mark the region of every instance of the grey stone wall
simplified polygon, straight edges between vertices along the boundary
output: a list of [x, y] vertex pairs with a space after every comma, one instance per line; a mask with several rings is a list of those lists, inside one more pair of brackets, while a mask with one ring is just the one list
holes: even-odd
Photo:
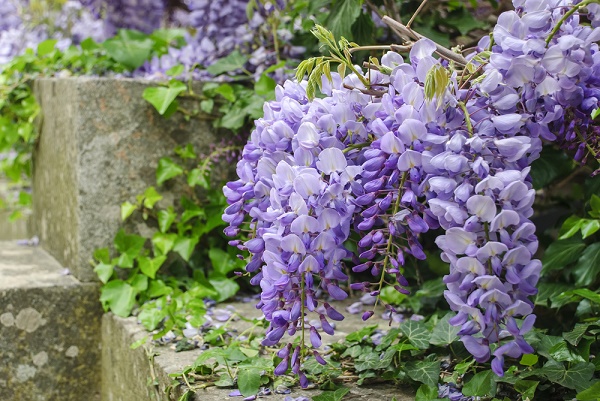
[[40, 138], [34, 153], [33, 180], [33, 216], [30, 234], [39, 236], [43, 247], [82, 281], [93, 281], [97, 279], [90, 262], [95, 249], [110, 245], [120, 225], [120, 204], [127, 200], [131, 201], [149, 186], [155, 184], [155, 169], [161, 156], [170, 155], [176, 146], [193, 143], [198, 153], [204, 153], [211, 144], [218, 143], [219, 137], [209, 122], [195, 119], [186, 122], [180, 114], [164, 120], [141, 96], [145, 87], [156, 84], [138, 80], [91, 78], [41, 79], [35, 82], [34, 89], [43, 112], [39, 124]]
[[98, 285], [94, 283], [81, 283], [73, 277], [64, 274], [64, 269], [42, 249], [20, 246], [7, 242], [0, 242], [0, 400], [23, 401], [59, 401], [98, 400], [100, 396], [100, 322], [102, 310], [98, 300]]

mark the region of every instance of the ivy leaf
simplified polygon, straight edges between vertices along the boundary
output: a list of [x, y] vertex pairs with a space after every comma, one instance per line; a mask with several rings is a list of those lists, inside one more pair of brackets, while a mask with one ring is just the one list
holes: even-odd
[[160, 255], [166, 255], [173, 247], [177, 238], [177, 234], [166, 234], [158, 232], [154, 234], [151, 241], [153, 245], [155, 254]]
[[429, 386], [425, 384], [422, 384], [417, 391], [415, 397], [415, 401], [438, 401], [438, 389], [437, 385], [433, 386]]
[[197, 185], [201, 186], [202, 188], [209, 189], [209, 184], [206, 177], [204, 175], [204, 170], [199, 168], [194, 168], [189, 172], [188, 177], [188, 184], [191, 188]]
[[224, 277], [209, 277], [208, 282], [214, 287], [218, 294], [215, 298], [215, 302], [221, 302], [226, 300], [236, 295], [240, 288], [238, 284], [234, 280]]
[[596, 401], [599, 397], [600, 399], [600, 381], [596, 381], [591, 387], [582, 391], [577, 394], [576, 397], [578, 400], [587, 401]]
[[351, 390], [349, 389], [344, 387], [338, 389], [334, 391], [330, 391], [324, 392], [318, 395], [313, 397], [313, 401], [338, 401], [342, 400], [345, 395]]
[[335, 0], [325, 24], [331, 31], [336, 38], [344, 37], [350, 41], [353, 37], [351, 28], [358, 18], [361, 12], [363, 0]]
[[260, 386], [261, 371], [257, 369], [253, 368], [247, 368], [243, 367], [238, 370], [237, 381], [238, 387], [243, 396], [246, 397], [257, 394]]
[[274, 92], [276, 85], [276, 81], [267, 75], [263, 73], [255, 84], [254, 88], [255, 92], [259, 95], [264, 96], [268, 99], [274, 98]]
[[37, 48], [37, 52], [38, 56], [42, 57], [49, 54], [54, 50], [55, 46], [58, 41], [55, 39], [49, 39], [43, 41], [38, 44]]
[[148, 308], [142, 310], [137, 317], [143, 326], [149, 331], [155, 330], [161, 321], [162, 321], [166, 314], [166, 309]]
[[532, 366], [536, 364], [538, 362], [539, 358], [537, 355], [533, 354], [524, 354], [520, 360], [520, 364], [526, 366]]
[[190, 258], [199, 240], [199, 238], [178, 237], [174, 245], [173, 250], [176, 252], [187, 262]]
[[563, 338], [573, 346], [577, 346], [580, 341], [590, 325], [591, 324], [576, 324], [572, 331], [563, 333]]
[[105, 284], [106, 284], [112, 275], [113, 274], [114, 266], [111, 264], [99, 263], [94, 267], [94, 271], [98, 276], [101, 282]]
[[166, 87], [152, 87], [146, 88], [143, 92], [142, 97], [152, 105], [160, 115], [165, 115], [175, 101], [178, 95], [187, 89], [186, 85], [180, 81], [172, 80], [170, 84]]
[[122, 221], [124, 221], [136, 210], [138, 206], [130, 203], [131, 202], [124, 202], [121, 206], [121, 217]]
[[209, 248], [209, 258], [213, 267], [213, 271], [219, 275], [225, 276], [228, 273], [234, 270], [240, 265], [235, 262], [240, 259], [234, 259], [226, 252], [221, 249], [217, 248]]
[[580, 238], [575, 237], [567, 239], [556, 241], [547, 248], [542, 259], [543, 265], [543, 271], [546, 272], [557, 269], [562, 269], [567, 265], [577, 260], [581, 254], [581, 252], [585, 247], [585, 245]]
[[106, 311], [110, 310], [116, 315], [122, 317], [128, 317], [135, 303], [136, 291], [131, 285], [121, 280], [113, 280], [102, 286], [101, 291], [100, 300], [103, 306]]
[[153, 186], [150, 186], [150, 187], [146, 189], [143, 195], [144, 199], [143, 202], [143, 206], [149, 209], [152, 209], [156, 203], [163, 199], [163, 196], [159, 194]]
[[531, 175], [533, 183], [533, 187], [536, 189], [540, 189], [546, 186], [558, 178], [565, 176], [571, 172], [571, 161], [564, 151], [559, 150], [552, 146], [545, 146], [539, 158], [531, 164]]
[[542, 369], [542, 373], [551, 381], [574, 390], [582, 391], [588, 388], [590, 380], [592, 379], [595, 368], [594, 364], [583, 362], [577, 364], [566, 370], [563, 364], [553, 360], [551, 360], [546, 363]]
[[470, 381], [463, 386], [462, 393], [467, 396], [480, 396], [478, 397], [492, 396], [495, 391], [495, 382], [493, 379], [493, 372], [490, 370], [486, 370], [478, 373], [473, 376]]
[[410, 361], [405, 364], [404, 369], [407, 375], [412, 379], [432, 387], [437, 385], [439, 379], [440, 369], [440, 361]]
[[172, 207], [170, 207], [165, 210], [160, 210], [157, 215], [158, 222], [160, 231], [164, 233], [169, 229], [177, 216]]
[[453, 326], [448, 322], [450, 318], [454, 316], [454, 313], [448, 313], [437, 323], [432, 332], [430, 340], [430, 344], [437, 345], [448, 345], [455, 341], [457, 337], [457, 333], [460, 331], [460, 327]]
[[368, 353], [364, 353], [359, 356], [355, 363], [355, 369], [359, 372], [367, 370], [373, 370], [379, 365], [380, 361], [379, 354], [374, 352], [370, 352]]
[[568, 345], [565, 341], [561, 341], [550, 348], [549, 353], [551, 358], [559, 362], [586, 362], [583, 358], [574, 351], [570, 349]]
[[574, 268], [573, 273], [576, 278], [576, 285], [583, 287], [589, 286], [595, 282], [600, 274], [600, 242], [592, 244], [585, 249]]
[[102, 44], [109, 56], [119, 63], [132, 70], [141, 66], [145, 61], [149, 59], [153, 46], [153, 41], [144, 34], [140, 32], [132, 30], [119, 30], [118, 34], [113, 38], [106, 40]]
[[524, 380], [520, 380], [515, 383], [515, 390], [521, 394], [523, 400], [527, 399], [534, 400], [535, 391], [540, 381]]
[[228, 72], [233, 72], [242, 69], [245, 65], [248, 60], [248, 58], [240, 53], [237, 49], [226, 57], [220, 59], [213, 64], [207, 67], [206, 70], [211, 74], [215, 76]]
[[183, 174], [183, 168], [175, 163], [171, 159], [167, 157], [162, 157], [159, 161], [158, 167], [156, 172], [156, 176], [157, 184], [160, 185], [166, 181], [179, 175]]
[[429, 342], [431, 334], [426, 328], [422, 321], [417, 321], [409, 320], [400, 324], [399, 328], [402, 332], [407, 338], [412, 345], [420, 349], [427, 349], [429, 346]]
[[120, 267], [127, 268], [133, 267], [133, 261], [139, 254], [145, 243], [145, 238], [135, 234], [127, 235], [121, 228], [115, 237], [114, 243], [116, 248], [121, 254], [118, 259], [118, 263]]
[[139, 257], [138, 262], [141, 272], [150, 278], [155, 280], [156, 273], [167, 259], [167, 256], [162, 255], [152, 259], [145, 257]]
[[140, 274], [136, 274], [131, 277], [128, 281], [135, 291], [137, 293], [144, 292], [148, 287], [148, 277], [144, 275]]
[[346, 335], [346, 340], [349, 342], [360, 342], [365, 336], [369, 336], [376, 330], [378, 326], [376, 325], [371, 325], [364, 327], [357, 331], [350, 333], [347, 337]]

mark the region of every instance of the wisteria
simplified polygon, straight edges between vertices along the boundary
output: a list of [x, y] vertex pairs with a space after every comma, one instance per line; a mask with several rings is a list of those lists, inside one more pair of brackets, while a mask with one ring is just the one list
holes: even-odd
[[[278, 89], [276, 101], [265, 104], [265, 117], [258, 121], [237, 168], [239, 179], [223, 188], [230, 204], [223, 217], [230, 225], [224, 232], [232, 237], [245, 229], [251, 239], [231, 242], [252, 254], [246, 271], [253, 273], [252, 283], [263, 289], [259, 305], [270, 324], [264, 344], [274, 346], [286, 335], [301, 331], [301, 345], [281, 348], [276, 374], [283, 374], [291, 367], [304, 387], [308, 383], [300, 368], [302, 356], [311, 354], [324, 363], [319, 351], [322, 333], [333, 334], [329, 320], [344, 319], [327, 301], [345, 299], [343, 264], [351, 261], [355, 272], [370, 271], [376, 281], [355, 283], [351, 287], [376, 297], [375, 308], [381, 288], [391, 282], [399, 292], [407, 293], [408, 283], [403, 274], [406, 257], [425, 258], [419, 235], [430, 230], [442, 229], [436, 242], [451, 270], [444, 278], [447, 288], [444, 295], [455, 315], [450, 322], [458, 327], [463, 346], [480, 362], [491, 361], [495, 374], [504, 375], [504, 359], [534, 352], [524, 338], [536, 321], [530, 296], [535, 295], [542, 264], [534, 257], [538, 244], [531, 218], [535, 193], [529, 174], [531, 162], [539, 156], [543, 140], [554, 141], [575, 152], [576, 161], [598, 156], [598, 135], [592, 114], [598, 107], [598, 30], [581, 23], [576, 10], [582, 12], [590, 1], [574, 5], [560, 1], [515, 1], [515, 10], [502, 14], [491, 38], [481, 40], [479, 53], [468, 55], [467, 68], [432, 56], [440, 48], [426, 38], [411, 44], [407, 63], [399, 54], [391, 52], [382, 57], [380, 70], [322, 80], [325, 98], [308, 101], [305, 83], [288, 82]], [[357, 255], [345, 248], [353, 231], [360, 235]], [[443, 71], [446, 83], [431, 94], [431, 79]], [[309, 312], [320, 318], [321, 329], [310, 323]], [[589, 6], [591, 25], [596, 26], [596, 8]], [[363, 314], [365, 320], [374, 314], [371, 309]]]

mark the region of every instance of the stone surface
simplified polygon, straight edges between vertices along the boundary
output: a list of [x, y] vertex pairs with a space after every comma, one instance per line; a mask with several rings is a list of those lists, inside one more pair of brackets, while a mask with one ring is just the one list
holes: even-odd
[[39, 121], [40, 138], [33, 157], [33, 218], [30, 234], [39, 236], [43, 247], [72, 272], [80, 281], [95, 281], [96, 276], [90, 263], [94, 249], [110, 245], [120, 225], [120, 205], [127, 200], [132, 201], [150, 185], [155, 185], [155, 169], [161, 156], [171, 155], [177, 145], [193, 144], [199, 154], [205, 153], [209, 146], [219, 142], [220, 137], [207, 121], [193, 119], [187, 122], [179, 114], [165, 120], [142, 97], [143, 89], [156, 84], [137, 80], [80, 77], [59, 79], [51, 78], [37, 80], [33, 86], [43, 113]]
[[[103, 341], [102, 352], [102, 401], [152, 400], [161, 398], [172, 381], [168, 374], [181, 371], [185, 367], [191, 365], [202, 351], [198, 349], [176, 353], [172, 348], [167, 346], [153, 347], [147, 342], [145, 346], [132, 350], [129, 345], [149, 335], [144, 328], [136, 322], [135, 318], [123, 319], [107, 313], [102, 320], [102, 337]], [[375, 385], [362, 387], [351, 386], [351, 393], [343, 399], [367, 401], [382, 400], [388, 401], [395, 397], [397, 401], [407, 401], [414, 400], [414, 395], [409, 389], [396, 387], [392, 385]], [[324, 343], [336, 342], [365, 324], [358, 315], [351, 315], [341, 322], [337, 322], [336, 336], [323, 336]], [[208, 388], [197, 392], [194, 401], [206, 401], [241, 400], [242, 398], [231, 398], [227, 396], [233, 389]], [[248, 318], [260, 317], [260, 311], [256, 310], [252, 303], [233, 303], [236, 312]], [[290, 396], [296, 397], [304, 396], [310, 399], [321, 392], [317, 390], [303, 390], [295, 388]], [[387, 321], [373, 317], [368, 324], [377, 324], [383, 329], [389, 329]], [[249, 323], [239, 320], [231, 326], [240, 332], [249, 327]], [[270, 395], [264, 400], [281, 401], [285, 400], [286, 395]], [[180, 388], [173, 388], [171, 392], [172, 399], [176, 399], [181, 393]], [[338, 308], [342, 309], [348, 303], [344, 303]]]
[[10, 242], [0, 242], [0, 400], [23, 401], [58, 401], [99, 400], [100, 320], [102, 311], [98, 301], [98, 286], [94, 283], [81, 283], [72, 276], [64, 274], [64, 268], [44, 251], [37, 248], [20, 246]]

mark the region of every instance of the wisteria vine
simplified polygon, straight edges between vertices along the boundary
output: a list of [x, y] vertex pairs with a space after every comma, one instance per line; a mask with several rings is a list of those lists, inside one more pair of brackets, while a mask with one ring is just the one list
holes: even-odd
[[[594, 118], [600, 101], [600, 54], [598, 50], [600, 6], [593, 1], [573, 2], [562, 0], [514, 0], [515, 10], [502, 13], [492, 35], [481, 40], [478, 51], [465, 57], [442, 49], [426, 37], [397, 48], [409, 50], [407, 62], [399, 53], [389, 51], [373, 69], [344, 76], [326, 71], [321, 83], [324, 98], [308, 99], [306, 82], [287, 82], [277, 89], [276, 100], [264, 105], [265, 117], [258, 120], [237, 167], [239, 178], [223, 187], [229, 204], [222, 218], [230, 225], [224, 232], [232, 237], [244, 230], [251, 239], [231, 243], [252, 254], [246, 271], [253, 274], [252, 283], [261, 287], [260, 307], [270, 324], [263, 345], [277, 345], [285, 334], [301, 333], [299, 346], [285, 345], [277, 355], [283, 359], [275, 374], [284, 374], [289, 368], [300, 377], [301, 386], [309, 384], [301, 369], [301, 359], [309, 353], [305, 332], [317, 362], [325, 363], [320, 353], [321, 333], [334, 334], [331, 322], [345, 318], [326, 299], [342, 300], [348, 296], [339, 284], [346, 279], [342, 260], [353, 260], [353, 272], [371, 271], [375, 282], [352, 283], [352, 288], [377, 296], [390, 277], [395, 277], [395, 289], [407, 293], [408, 282], [403, 275], [406, 257], [426, 258], [418, 235], [434, 228], [444, 230], [435, 240], [451, 270], [444, 278], [446, 300], [456, 315], [450, 322], [460, 328], [459, 335], [467, 350], [481, 363], [492, 359], [492, 370], [498, 375], [504, 375], [504, 359], [534, 352], [524, 337], [536, 321], [530, 296], [535, 294], [542, 263], [534, 257], [538, 244], [532, 221], [534, 194], [529, 173], [531, 163], [539, 156], [543, 140], [553, 141], [574, 152], [578, 162], [599, 158], [600, 139]], [[345, 247], [352, 233], [360, 234], [357, 255]], [[307, 314], [317, 313], [320, 324], [311, 324]], [[397, 29], [402, 24], [383, 18]], [[362, 316], [365, 321], [374, 313], [369, 310]], [[592, 25], [582, 22], [582, 14]]]

